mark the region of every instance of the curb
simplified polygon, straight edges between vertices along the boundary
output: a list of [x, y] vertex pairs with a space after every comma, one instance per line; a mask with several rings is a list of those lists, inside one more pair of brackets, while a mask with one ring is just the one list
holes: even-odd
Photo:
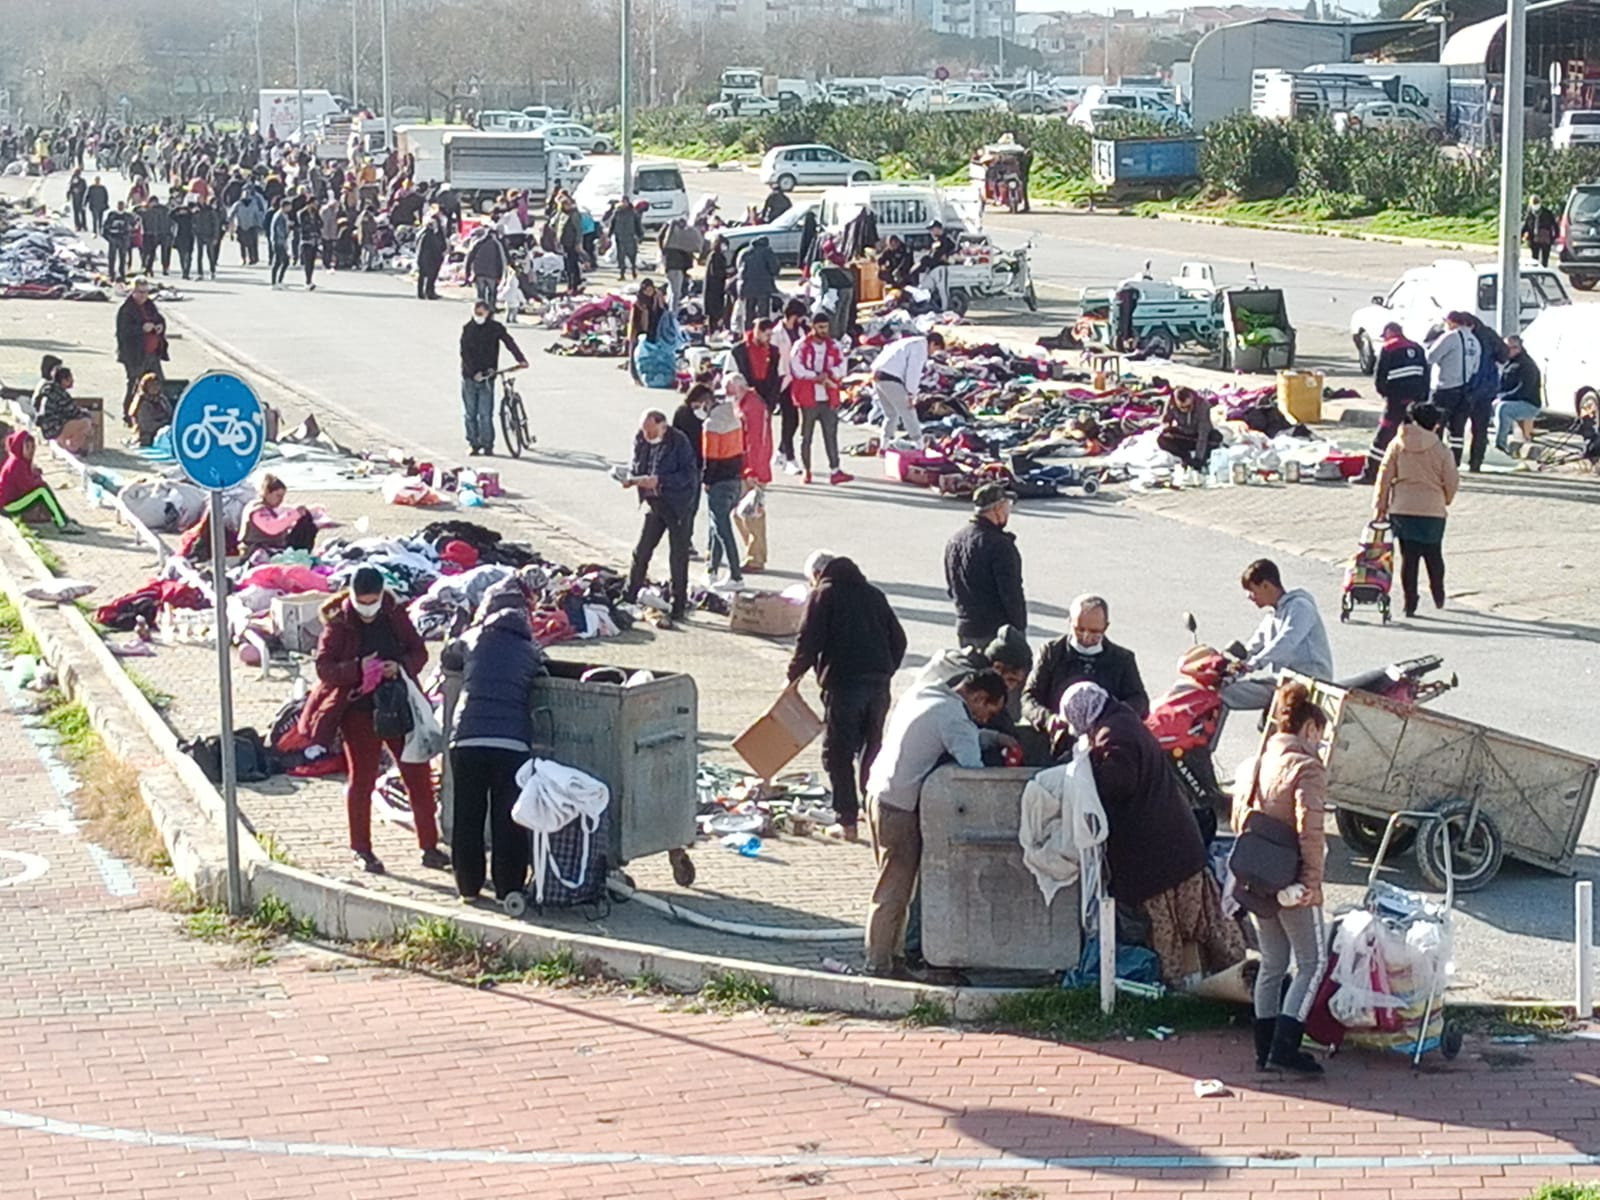
[[1302, 224], [1289, 224], [1240, 218], [1219, 217], [1179, 212], [1166, 211], [1153, 214], [1158, 220], [1192, 224], [1231, 227], [1310, 236], [1318, 236], [1412, 247], [1481, 252], [1492, 249], [1492, 244], [1458, 240], [1441, 240], [1394, 235], [1356, 230], [1342, 230]]

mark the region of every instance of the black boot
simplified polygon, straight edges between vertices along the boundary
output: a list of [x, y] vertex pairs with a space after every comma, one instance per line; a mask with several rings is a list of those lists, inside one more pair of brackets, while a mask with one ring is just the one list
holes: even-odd
[[1262, 1018], [1258, 1017], [1254, 1020], [1255, 1063], [1257, 1071], [1265, 1071], [1268, 1066], [1268, 1061], [1274, 1038], [1277, 1018], [1273, 1017]]
[[1309, 1076], [1320, 1076], [1324, 1073], [1322, 1065], [1313, 1057], [1301, 1048], [1304, 1035], [1304, 1024], [1300, 1021], [1281, 1015], [1276, 1020], [1268, 1061], [1269, 1065]]

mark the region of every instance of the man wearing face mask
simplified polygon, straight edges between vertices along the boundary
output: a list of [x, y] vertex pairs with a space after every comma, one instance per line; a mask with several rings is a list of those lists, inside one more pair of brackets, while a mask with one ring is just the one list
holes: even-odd
[[636, 489], [645, 511], [640, 537], [635, 549], [625, 595], [633, 603], [645, 581], [653, 555], [663, 536], [668, 537], [671, 590], [670, 618], [677, 621], [685, 619], [688, 588], [688, 568], [694, 515], [700, 486], [700, 472], [693, 447], [683, 433], [671, 425], [664, 413], [653, 409], [643, 415], [629, 471], [621, 480], [624, 487]]
[[1109, 608], [1107, 600], [1097, 595], [1079, 595], [1070, 605], [1072, 631], [1068, 636], [1054, 640], [1043, 647], [1022, 695], [1023, 717], [1041, 731], [1066, 736], [1057, 716], [1061, 698], [1072, 684], [1085, 680], [1096, 684], [1143, 719], [1149, 713], [1149, 700], [1133, 652], [1108, 640]]
[[515, 356], [518, 370], [528, 367], [526, 358], [503, 324], [492, 318], [489, 304], [481, 299], [475, 302], [472, 319], [463, 326], [460, 343], [462, 381], [461, 388], [466, 438], [471, 456], [492, 454], [494, 444], [494, 401], [493, 378], [498, 369], [499, 350], [502, 344]]

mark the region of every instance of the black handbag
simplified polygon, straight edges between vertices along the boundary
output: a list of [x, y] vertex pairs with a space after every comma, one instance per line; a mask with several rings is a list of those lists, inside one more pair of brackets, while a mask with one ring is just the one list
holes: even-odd
[[1298, 880], [1301, 862], [1298, 833], [1292, 825], [1257, 808], [1259, 773], [1258, 763], [1248, 802], [1250, 808], [1229, 857], [1228, 866], [1235, 879], [1235, 896], [1246, 910], [1257, 916], [1274, 916], [1280, 907], [1276, 897], [1278, 892]]
[[412, 731], [413, 719], [406, 682], [402, 677], [382, 680], [374, 691], [373, 728], [378, 737], [385, 740], [404, 737]]

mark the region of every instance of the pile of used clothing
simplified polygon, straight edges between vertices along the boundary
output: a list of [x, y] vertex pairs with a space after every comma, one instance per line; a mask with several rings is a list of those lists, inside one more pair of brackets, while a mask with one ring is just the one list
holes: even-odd
[[0, 299], [36, 299], [107, 300], [111, 297], [96, 281], [97, 255], [75, 231], [46, 215], [33, 213], [0, 199]]
[[548, 352], [559, 355], [583, 357], [620, 357], [626, 353], [626, 331], [632, 302], [622, 295], [611, 293], [599, 298], [587, 297], [555, 298], [546, 304], [540, 322], [545, 328], [559, 329], [565, 341], [547, 347]]

